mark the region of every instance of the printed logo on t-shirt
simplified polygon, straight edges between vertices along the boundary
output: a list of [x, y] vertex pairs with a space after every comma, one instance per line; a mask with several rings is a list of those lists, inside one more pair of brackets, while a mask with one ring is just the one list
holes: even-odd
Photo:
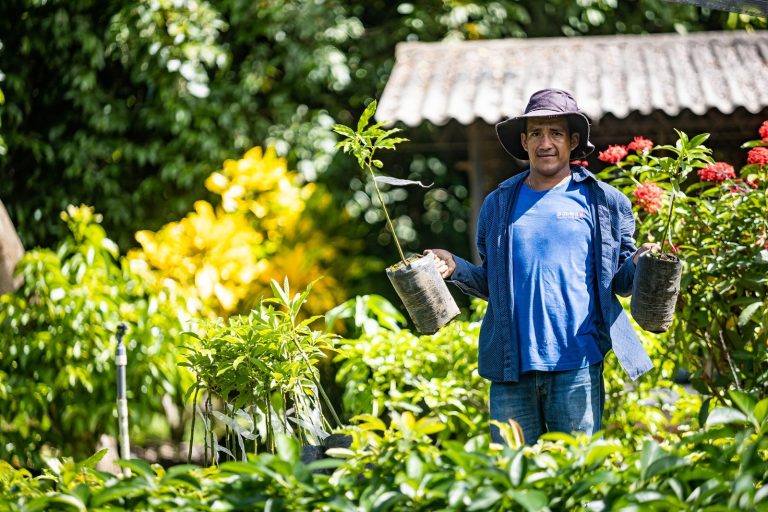
[[581, 219], [587, 216], [587, 212], [583, 211], [557, 211], [557, 220], [576, 220]]

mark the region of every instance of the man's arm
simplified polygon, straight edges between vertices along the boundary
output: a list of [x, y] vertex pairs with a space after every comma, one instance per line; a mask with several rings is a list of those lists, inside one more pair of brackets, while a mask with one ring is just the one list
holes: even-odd
[[487, 300], [489, 294], [487, 276], [485, 235], [487, 227], [488, 201], [486, 200], [481, 208], [478, 220], [477, 231], [477, 247], [482, 262], [481, 266], [475, 265], [443, 249], [433, 249], [425, 251], [425, 254], [432, 253], [436, 261], [437, 268], [443, 278], [455, 285], [465, 294]]

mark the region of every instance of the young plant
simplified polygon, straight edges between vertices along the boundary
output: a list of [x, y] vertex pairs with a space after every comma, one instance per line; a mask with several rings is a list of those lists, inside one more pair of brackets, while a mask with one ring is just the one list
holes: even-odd
[[[206, 435], [206, 453], [211, 446], [213, 461], [220, 451], [235, 459], [239, 447], [241, 456], [245, 460], [245, 439], [252, 441], [256, 452], [259, 440], [271, 451], [275, 450], [277, 434], [285, 433], [306, 443], [318, 443], [328, 436], [331, 427], [322, 410], [322, 401], [339, 427], [340, 421], [320, 382], [316, 363], [325, 356], [324, 350], [330, 350], [331, 335], [312, 330], [309, 326], [320, 317], [316, 316], [301, 320], [300, 311], [312, 288], [291, 297], [287, 279], [282, 287], [274, 279], [271, 286], [275, 297], [265, 299], [248, 315], [230, 317], [226, 322], [218, 320], [205, 323], [200, 333], [190, 332], [185, 333], [196, 341], [188, 347], [187, 362], [180, 364], [190, 367], [196, 377], [196, 383], [189, 388], [187, 396], [194, 394], [192, 407], [196, 408], [200, 391], [207, 391], [202, 414]], [[220, 447], [212, 432], [211, 415], [224, 422], [227, 447]], [[213, 412], [213, 398], [224, 402], [224, 413]], [[193, 422], [190, 443], [191, 448], [194, 434]]]
[[[710, 155], [712, 150], [702, 144], [710, 137], [708, 133], [699, 134], [691, 139], [683, 132], [675, 129], [679, 139], [673, 145], [654, 146], [651, 140], [637, 137], [627, 146], [614, 145], [599, 153], [598, 158], [602, 161], [613, 164], [602, 171], [599, 177], [613, 177], [616, 185], [621, 187], [627, 180], [635, 184], [633, 195], [636, 203], [645, 211], [652, 214], [662, 209], [665, 194], [669, 196], [667, 214], [661, 234], [662, 238], [660, 256], [665, 255], [665, 244], [669, 245], [669, 252], [676, 252], [676, 248], [672, 241], [672, 222], [675, 211], [675, 202], [678, 198], [685, 199], [686, 195], [682, 190], [682, 185], [693, 170], [704, 168], [715, 163]], [[668, 152], [672, 155], [659, 156], [656, 152]]]
[[381, 129], [388, 121], [379, 122], [368, 126], [377, 108], [377, 103], [375, 100], [370, 103], [361, 116], [355, 130], [345, 125], [335, 124], [332, 129], [344, 138], [336, 145], [345, 152], [354, 155], [362, 171], [370, 175], [375, 191], [403, 264], [407, 265], [406, 259], [396, 232], [395, 227], [390, 216], [378, 185], [380, 183], [397, 186], [408, 185], [419, 185], [427, 189], [429, 187], [418, 181], [401, 179], [377, 174], [374, 170], [383, 168], [383, 162], [375, 157], [377, 150], [394, 150], [397, 144], [409, 140], [401, 137], [392, 137], [401, 130], [397, 128], [387, 129]]

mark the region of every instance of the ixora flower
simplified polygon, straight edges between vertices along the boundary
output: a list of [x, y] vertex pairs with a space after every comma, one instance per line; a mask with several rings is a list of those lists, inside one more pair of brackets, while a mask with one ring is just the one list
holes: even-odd
[[747, 159], [747, 164], [756, 164], [761, 166], [768, 165], [768, 147], [754, 147], [748, 152]]
[[627, 156], [628, 152], [626, 147], [622, 145], [610, 145], [606, 150], [599, 153], [598, 159], [604, 162], [612, 164], [618, 164], [623, 158]]
[[763, 122], [758, 131], [759, 134], [762, 140], [763, 141], [768, 142], [768, 120]]
[[717, 182], [722, 182], [729, 178], [732, 179], [736, 177], [734, 167], [725, 162], [717, 162], [713, 164], [709, 164], [705, 167], [697, 171], [698, 176], [704, 181]]
[[632, 151], [636, 151], [637, 153], [650, 152], [654, 145], [652, 140], [643, 138], [642, 136], [637, 136], [627, 145], [627, 149]]
[[[711, 156], [711, 150], [702, 145], [710, 134], [701, 134], [689, 139], [685, 133], [677, 130], [678, 139], [674, 145], [653, 146], [651, 141], [642, 137], [636, 137], [626, 146], [612, 145], [598, 155], [600, 160], [612, 164], [598, 174], [598, 178], [616, 179], [616, 184], [636, 187], [632, 191], [635, 205], [649, 214], [656, 214], [668, 203], [667, 216], [655, 215], [644, 216], [642, 226], [647, 233], [652, 233], [654, 239], [662, 241], [659, 253], [647, 253], [640, 258], [635, 273], [630, 309], [634, 319], [642, 328], [651, 332], [664, 332], [671, 326], [682, 275], [682, 262], [678, 256], [679, 248], [673, 244], [673, 219], [676, 213], [685, 213], [687, 208], [675, 208], [676, 199], [687, 200], [680, 186], [693, 170], [713, 166], [706, 176], [718, 176], [729, 171], [722, 166], [716, 168]], [[629, 155], [628, 148], [636, 153]]]
[[663, 205], [664, 190], [655, 183], [647, 181], [637, 186], [633, 193], [636, 200], [635, 203], [636, 204], [645, 211], [652, 214], [660, 211]]

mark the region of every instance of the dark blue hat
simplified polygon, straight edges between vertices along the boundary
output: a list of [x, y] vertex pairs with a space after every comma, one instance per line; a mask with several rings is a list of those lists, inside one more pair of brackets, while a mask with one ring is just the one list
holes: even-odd
[[544, 117], [567, 116], [569, 120], [569, 127], [580, 134], [579, 144], [571, 153], [570, 159], [577, 159], [584, 158], [594, 150], [594, 146], [589, 142], [590, 124], [586, 116], [579, 110], [575, 98], [568, 92], [563, 90], [550, 88], [535, 92], [530, 98], [523, 115], [504, 120], [496, 125], [497, 136], [505, 150], [516, 158], [526, 161], [529, 157], [527, 151], [523, 148], [520, 135], [525, 128], [525, 119], [533, 117]]

